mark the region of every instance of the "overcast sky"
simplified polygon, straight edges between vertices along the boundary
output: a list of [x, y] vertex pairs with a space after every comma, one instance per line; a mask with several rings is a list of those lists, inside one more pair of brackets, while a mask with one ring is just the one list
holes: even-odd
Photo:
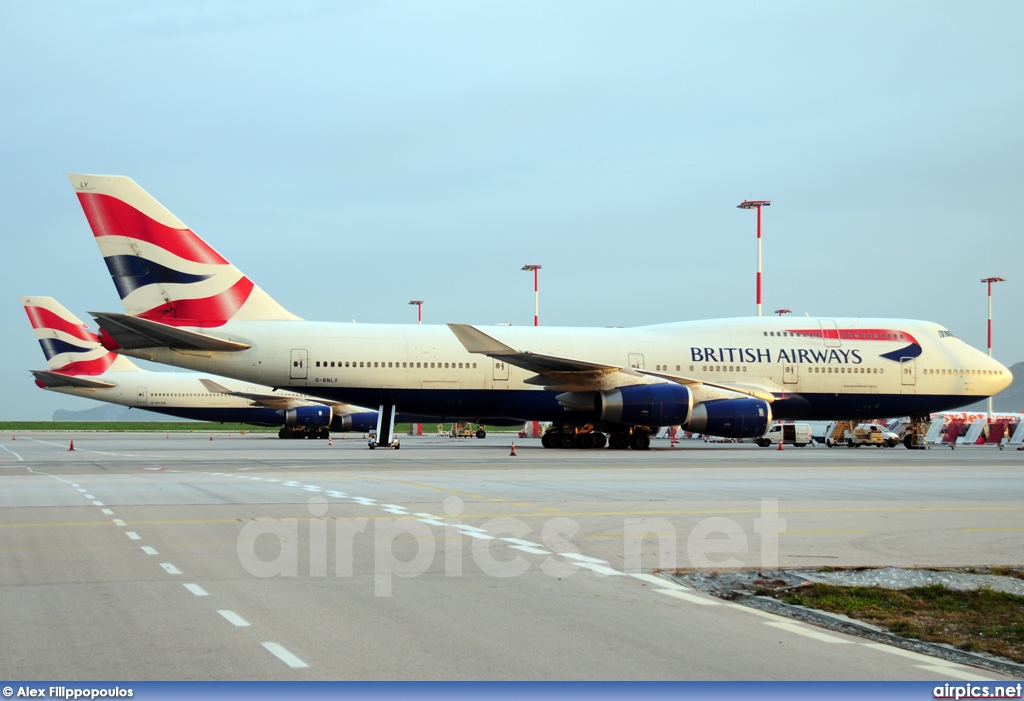
[[755, 314], [756, 215], [735, 208], [744, 198], [771, 199], [764, 220], [764, 310], [788, 307], [798, 315], [920, 318], [937, 322], [984, 350], [987, 306], [982, 276], [1005, 276], [995, 291], [995, 356], [1008, 365], [1024, 360], [1021, 208], [1014, 197], [1024, 192], [1024, 3], [858, 2], [854, 3], [672, 2], [130, 2], [0, 2], [3, 271], [0, 281], [1, 420], [48, 419], [56, 408], [87, 409], [96, 403], [38, 390], [27, 370], [46, 366], [17, 296], [52, 295], [88, 321], [87, 311], [122, 309], [68, 180], [68, 172], [128, 174], [292, 312], [310, 320], [415, 323], [411, 299], [423, 299], [425, 323], [532, 323], [533, 289], [526, 263], [541, 263], [541, 315], [543, 325], [621, 326]]

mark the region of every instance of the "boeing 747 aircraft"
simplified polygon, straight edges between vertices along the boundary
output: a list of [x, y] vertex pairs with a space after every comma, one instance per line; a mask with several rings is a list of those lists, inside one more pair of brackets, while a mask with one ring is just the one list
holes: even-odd
[[281, 306], [128, 177], [71, 174], [71, 180], [127, 313], [95, 313], [104, 346], [125, 354], [345, 402], [380, 407], [382, 444], [388, 440], [395, 410], [442, 419], [551, 421], [552, 427], [543, 440], [545, 447], [646, 448], [658, 426], [680, 425], [691, 431], [725, 437], [761, 436], [773, 419], [841, 420], [912, 415], [908, 446], [922, 445], [928, 414], [970, 404], [1005, 389], [1013, 379], [1006, 367], [964, 343], [938, 323], [900, 319], [830, 318], [747, 318], [684, 322], [632, 328], [498, 327], [358, 324], [304, 321]]
[[255, 387], [219, 377], [202, 377], [195, 374], [145, 371], [126, 358], [101, 347], [97, 337], [77, 317], [51, 297], [21, 297], [22, 303], [48, 362], [49, 370], [32, 371], [38, 386], [48, 390], [189, 419], [281, 427], [280, 438], [328, 438], [330, 430], [368, 432], [376, 426], [377, 413], [366, 409], [287, 392], [275, 392], [269, 387]]

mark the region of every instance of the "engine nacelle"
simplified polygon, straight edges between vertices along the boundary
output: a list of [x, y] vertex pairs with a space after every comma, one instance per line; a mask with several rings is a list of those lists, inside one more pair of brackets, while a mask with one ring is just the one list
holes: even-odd
[[728, 438], [743, 438], [763, 436], [772, 420], [770, 405], [765, 401], [754, 398], [737, 398], [713, 400], [697, 404], [693, 409], [692, 416], [686, 428], [690, 431]]
[[688, 424], [693, 408], [693, 395], [686, 386], [675, 384], [658, 384], [656, 385], [637, 385], [596, 393], [596, 409], [601, 419], [609, 422], [652, 427]]
[[332, 419], [332, 411], [330, 407], [323, 405], [314, 405], [312, 406], [301, 406], [283, 411], [284, 425], [289, 426], [322, 427], [330, 426]]
[[348, 432], [367, 433], [373, 431], [377, 427], [378, 412], [360, 412], [360, 413], [340, 415], [334, 415], [330, 425], [331, 432]]

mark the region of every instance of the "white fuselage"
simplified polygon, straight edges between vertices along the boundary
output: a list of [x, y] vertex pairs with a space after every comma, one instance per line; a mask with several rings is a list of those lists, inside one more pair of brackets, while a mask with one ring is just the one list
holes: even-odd
[[[1003, 390], [1013, 378], [1005, 367], [930, 322], [889, 319], [742, 318], [623, 328], [487, 327], [485, 331], [514, 349], [731, 386], [757, 388], [774, 394], [773, 413], [776, 418], [853, 418], [921, 414], [963, 406]], [[400, 411], [439, 417], [502, 417], [545, 420], [563, 415], [549, 390], [527, 381], [536, 374], [466, 350], [447, 326], [351, 324], [298, 321], [235, 321], [214, 329], [194, 330], [252, 346], [241, 352], [181, 352], [159, 347], [125, 353], [164, 363], [367, 406], [393, 402]], [[640, 375], [632, 383], [664, 381]], [[714, 398], [714, 391], [705, 387], [705, 398]]]

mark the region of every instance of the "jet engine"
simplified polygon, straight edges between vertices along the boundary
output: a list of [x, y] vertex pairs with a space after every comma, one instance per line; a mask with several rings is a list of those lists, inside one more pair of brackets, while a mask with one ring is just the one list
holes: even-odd
[[285, 426], [325, 427], [330, 426], [332, 419], [332, 411], [330, 407], [322, 405], [315, 405], [311, 406], [302, 406], [277, 412], [283, 415]]
[[693, 397], [689, 389], [683, 385], [673, 384], [659, 384], [655, 385], [638, 385], [600, 392], [596, 394], [595, 407], [601, 419], [610, 422], [653, 427], [671, 425], [682, 425], [688, 423], [693, 407]]
[[335, 414], [330, 424], [330, 430], [333, 432], [356, 432], [367, 433], [374, 430], [377, 426], [378, 412], [361, 412], [361, 413], [341, 415]]
[[765, 401], [754, 398], [736, 398], [712, 400], [700, 403], [693, 407], [692, 415], [686, 429], [692, 432], [701, 433], [728, 438], [742, 438], [763, 436], [772, 420], [770, 405]]

